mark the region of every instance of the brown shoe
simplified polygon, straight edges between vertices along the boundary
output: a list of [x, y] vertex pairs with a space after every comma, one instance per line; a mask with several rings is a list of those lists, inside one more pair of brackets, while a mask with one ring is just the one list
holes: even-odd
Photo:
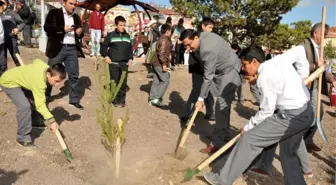
[[321, 148], [319, 147], [314, 143], [310, 144], [307, 144], [306, 147], [308, 152], [311, 153], [314, 151], [318, 152], [321, 151]]
[[249, 170], [251, 171], [251, 172], [256, 174], [259, 175], [263, 176], [267, 176], [270, 174], [266, 171], [262, 170], [259, 168], [254, 168]]
[[306, 176], [310, 178], [314, 177], [313, 176], [313, 172], [312, 171], [310, 172], [304, 173], [304, 176]]
[[216, 152], [218, 149], [218, 148], [213, 147], [215, 146], [209, 145], [205, 148], [200, 150], [200, 152], [208, 154], [212, 154]]

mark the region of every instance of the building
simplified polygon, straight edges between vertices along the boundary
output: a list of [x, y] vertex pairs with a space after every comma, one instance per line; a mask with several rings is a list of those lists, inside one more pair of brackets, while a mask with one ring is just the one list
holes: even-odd
[[333, 46], [336, 47], [336, 27], [331, 27], [329, 30], [325, 39], [325, 44], [326, 44], [330, 41], [331, 41]]

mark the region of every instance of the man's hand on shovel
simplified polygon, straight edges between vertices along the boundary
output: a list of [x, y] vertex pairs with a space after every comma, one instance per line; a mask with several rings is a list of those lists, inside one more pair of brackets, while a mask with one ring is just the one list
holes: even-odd
[[198, 100], [195, 105], [195, 107], [198, 111], [202, 111], [203, 110], [204, 102], [205, 101], [202, 101]]
[[244, 128], [243, 126], [240, 130], [240, 135], [243, 136], [245, 132]]
[[54, 122], [48, 126], [51, 131], [55, 133], [58, 128], [58, 124], [55, 122]]

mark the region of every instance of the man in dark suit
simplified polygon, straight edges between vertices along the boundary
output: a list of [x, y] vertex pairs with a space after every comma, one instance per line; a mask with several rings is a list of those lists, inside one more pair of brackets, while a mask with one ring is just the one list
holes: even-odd
[[[77, 108], [82, 110], [84, 109], [80, 102], [80, 97], [78, 89], [78, 82], [79, 70], [78, 57], [85, 57], [81, 48], [81, 39], [83, 36], [82, 27], [81, 29], [80, 19], [78, 15], [74, 13], [75, 5], [76, 7], [77, 0], [65, 0], [62, 8], [50, 10], [48, 14], [44, 25], [44, 29], [47, 35], [48, 39], [46, 53], [49, 59], [48, 63], [51, 67], [54, 64], [64, 62], [69, 78], [69, 103]], [[51, 92], [51, 88], [49, 85], [46, 92], [46, 96], [50, 98]]]
[[31, 42], [31, 28], [32, 24], [31, 17], [31, 12], [29, 7], [25, 2], [25, 0], [18, 0], [16, 6], [17, 10], [17, 14], [18, 13], [25, 24], [23, 31], [23, 35], [24, 43], [26, 47], [32, 47]]

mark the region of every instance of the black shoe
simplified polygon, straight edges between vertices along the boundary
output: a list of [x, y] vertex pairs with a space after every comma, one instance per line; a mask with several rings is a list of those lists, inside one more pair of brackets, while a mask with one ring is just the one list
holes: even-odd
[[79, 103], [70, 103], [68, 104], [72, 105], [77, 108], [81, 110], [84, 110], [84, 107]]
[[35, 146], [33, 142], [17, 141], [19, 140], [15, 141], [22, 146], [25, 147], [34, 147]]
[[308, 144], [306, 145], [307, 151], [308, 153], [312, 153], [314, 151], [318, 152], [321, 151], [321, 148], [319, 147], [314, 143], [310, 144]]
[[215, 115], [206, 114], [204, 117], [205, 120], [213, 121], [217, 120], [215, 118]]
[[186, 128], [188, 123], [189, 118], [185, 117], [180, 117], [180, 124], [181, 128]]
[[125, 104], [114, 104], [114, 107], [118, 108], [122, 108], [126, 106]]
[[147, 78], [153, 78], [154, 76], [154, 74], [153, 73], [149, 73], [147, 76]]

